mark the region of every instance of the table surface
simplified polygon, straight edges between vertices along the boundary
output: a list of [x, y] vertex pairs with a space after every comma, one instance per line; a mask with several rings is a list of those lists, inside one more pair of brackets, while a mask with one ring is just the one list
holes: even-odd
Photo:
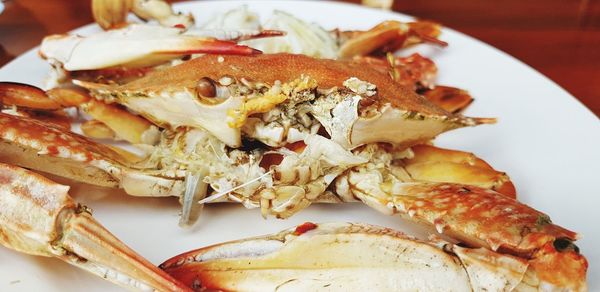
[[[430, 0], [426, 1], [412, 0], [394, 0], [393, 10], [420, 18], [436, 20], [449, 27], [479, 39], [510, 54], [538, 70], [563, 87], [600, 117], [600, 0], [508, 0], [500, 1], [478, 0]], [[37, 45], [45, 35], [56, 33], [63, 33], [93, 21], [90, 8], [91, 0], [4, 0], [5, 9], [0, 16], [0, 67], [25, 51]]]

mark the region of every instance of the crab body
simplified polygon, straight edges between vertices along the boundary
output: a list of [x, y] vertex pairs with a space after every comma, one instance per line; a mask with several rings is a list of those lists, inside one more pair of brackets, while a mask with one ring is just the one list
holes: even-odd
[[[242, 131], [248, 138], [258, 140], [268, 145], [277, 146], [298, 141], [289, 133], [298, 133], [297, 138], [316, 132], [311, 126], [318, 122], [323, 125], [334, 141], [348, 149], [372, 142], [386, 142], [408, 146], [428, 140], [447, 130], [490, 122], [491, 120], [468, 118], [451, 114], [433, 105], [422, 97], [400, 86], [383, 73], [365, 68], [359, 63], [316, 59], [300, 55], [276, 54], [247, 57], [206, 55], [168, 69], [157, 72], [119, 87], [77, 82], [83, 86], [89, 88], [97, 98], [120, 103], [143, 115], [156, 123], [174, 128], [181, 126], [205, 128], [231, 147], [241, 147]], [[282, 119], [292, 107], [299, 116], [303, 111], [307, 119], [295, 127], [281, 120], [269, 121], [275, 114], [272, 110], [278, 110]], [[208, 79], [217, 94], [206, 98], [197, 92], [198, 82]], [[254, 123], [245, 127], [243, 123], [252, 118]], [[257, 114], [266, 114], [261, 119], [256, 119]]]

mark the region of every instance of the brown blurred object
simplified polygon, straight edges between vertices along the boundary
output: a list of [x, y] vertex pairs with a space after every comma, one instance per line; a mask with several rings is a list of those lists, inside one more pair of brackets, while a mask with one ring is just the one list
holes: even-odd
[[368, 6], [374, 8], [387, 9], [391, 9], [393, 5], [394, 1], [395, 0], [362, 0], [361, 3], [363, 5]]
[[[509, 0], [501, 1], [479, 0], [395, 0], [392, 10], [422, 18], [436, 20], [447, 26], [472, 36], [490, 44], [516, 57], [544, 74], [566, 89], [600, 117], [600, 0]], [[92, 22], [91, 7], [91, 0], [12, 0], [5, 3], [5, 10], [0, 16], [0, 65], [5, 64], [13, 58], [38, 44], [43, 36], [52, 33], [62, 33]], [[360, 3], [364, 0], [344, 1], [345, 2]]]

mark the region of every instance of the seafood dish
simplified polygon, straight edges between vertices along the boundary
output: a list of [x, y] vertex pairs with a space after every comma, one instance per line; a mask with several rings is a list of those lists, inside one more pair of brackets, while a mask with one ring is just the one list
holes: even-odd
[[[261, 24], [246, 7], [234, 9], [197, 26], [195, 17], [177, 12], [167, 3], [159, 0], [92, 0], [94, 19], [104, 31], [88, 36], [69, 34], [46, 36], [38, 52], [51, 68], [45, 88], [0, 80], [0, 244], [23, 253], [57, 258], [130, 290], [151, 291], [269, 291], [363, 291], [368, 288], [380, 291], [587, 291], [587, 261], [575, 243], [581, 235], [552, 222], [550, 216], [521, 202], [510, 176], [471, 152], [435, 147], [433, 139], [446, 132], [465, 127], [489, 127], [497, 119], [462, 115], [473, 99], [466, 90], [437, 84], [435, 61], [416, 53], [401, 57], [395, 53], [417, 45], [445, 47], [440, 24], [428, 21], [386, 21], [366, 30], [327, 30], [283, 12], [276, 12], [271, 19]], [[202, 220], [204, 204], [231, 202], [256, 211], [256, 217], [287, 219], [314, 204], [356, 203], [427, 229], [430, 236], [422, 239], [393, 229], [358, 222], [346, 223], [307, 222], [279, 233], [218, 244], [183, 253], [156, 266], [119, 240], [91, 216], [91, 209], [72, 199], [63, 180], [112, 189], [137, 197], [174, 197], [181, 205], [178, 228], [187, 228]], [[140, 19], [132, 24], [129, 12]], [[61, 184], [45, 175], [61, 178]], [[81, 130], [71, 131], [74, 122]]]

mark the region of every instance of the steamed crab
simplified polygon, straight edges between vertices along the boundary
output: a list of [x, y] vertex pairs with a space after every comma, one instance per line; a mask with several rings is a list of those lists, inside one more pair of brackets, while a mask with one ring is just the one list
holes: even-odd
[[[540, 261], [563, 262], [566, 258], [580, 271], [585, 271], [587, 263], [574, 249], [550, 248], [558, 244], [570, 246], [578, 235], [552, 224], [546, 215], [523, 205], [514, 199], [514, 188], [508, 177], [469, 153], [441, 149], [421, 144], [443, 132], [454, 128], [489, 123], [489, 119], [471, 118], [448, 113], [393, 81], [389, 76], [376, 70], [367, 70], [352, 62], [321, 60], [298, 55], [279, 55], [233, 56], [205, 55], [177, 66], [156, 72], [124, 85], [112, 85], [76, 82], [89, 89], [96, 99], [87, 97], [86, 102], [110, 102], [122, 104], [150, 120], [152, 126], [164, 128], [149, 155], [141, 159], [123, 151], [104, 146], [55, 126], [51, 126], [26, 117], [2, 115], [1, 128], [3, 161], [44, 171], [48, 171], [74, 179], [105, 186], [120, 187], [130, 194], [148, 196], [179, 196], [182, 203], [182, 223], [188, 224], [196, 218], [202, 203], [229, 201], [260, 209], [263, 215], [286, 218], [316, 202], [362, 202], [386, 214], [401, 213], [408, 219], [434, 226], [438, 232], [468, 246], [521, 259], [523, 269], [530, 265], [522, 261]], [[585, 289], [585, 273], [578, 272], [578, 279], [558, 283], [546, 274], [535, 275], [537, 286], [551, 285], [576, 289]], [[67, 89], [52, 91], [54, 98], [38, 96], [45, 102], [53, 101], [60, 105], [62, 99], [84, 93]], [[198, 81], [212, 83], [214, 96], [198, 95]], [[131, 122], [116, 123], [115, 132], [135, 132]], [[121, 117], [126, 121], [133, 114], [124, 111]]]
[[[365, 164], [378, 151], [385, 154], [387, 148], [399, 152], [381, 161], [389, 165], [397, 157], [410, 159], [414, 152], [403, 152], [407, 147], [427, 141], [449, 129], [491, 122], [487, 119], [468, 118], [448, 113], [394, 82], [385, 74], [375, 70], [365, 70], [357, 63], [312, 59], [303, 55], [277, 55], [262, 55], [249, 58], [230, 56], [205, 55], [169, 69], [161, 70], [122, 86], [75, 82], [90, 89], [94, 99], [81, 90], [59, 88], [48, 91], [47, 96], [43, 91], [5, 83], [5, 88], [15, 88], [28, 95], [38, 94], [39, 100], [56, 105], [76, 105], [121, 137], [133, 143], [155, 143], [147, 157], [134, 162], [119, 157], [107, 150], [95, 150], [104, 155], [100, 169], [112, 176], [113, 185], [121, 185], [128, 193], [161, 196], [182, 193], [184, 180], [202, 180], [220, 195], [214, 198], [240, 201], [248, 206], [261, 207], [265, 213], [273, 199], [259, 199], [278, 190], [260, 185], [283, 184], [285, 191], [295, 193], [278, 208], [272, 206], [273, 214], [284, 218], [311, 203], [303, 198], [307, 190], [313, 199], [332, 201], [325, 190], [335, 178], [350, 167]], [[149, 175], [171, 186], [153, 191], [131, 189], [145, 184], [127, 182], [147, 179]], [[485, 178], [489, 187], [498, 187], [509, 180], [499, 173]], [[145, 119], [117, 107], [114, 103], [119, 103], [141, 114]], [[312, 186], [304, 191], [292, 186], [298, 182]], [[7, 122], [3, 123], [8, 130], [19, 124]], [[44, 153], [52, 155], [61, 150], [62, 145], [55, 145], [57, 150]], [[378, 83], [378, 87], [357, 78], [363, 78]], [[211, 89], [212, 96], [203, 92], [207, 86]], [[60, 155], [69, 159], [71, 154], [65, 151]], [[199, 191], [206, 195], [206, 184]], [[376, 143], [390, 143], [390, 147]]]
[[[220, 245], [180, 256], [160, 266], [184, 284], [164, 274], [127, 249], [93, 221], [86, 210], [69, 199], [64, 188], [40, 176], [15, 167], [1, 165], [3, 200], [0, 212], [4, 245], [27, 253], [56, 256], [132, 289], [176, 290], [212, 288], [230, 290], [315, 287], [345, 289], [348, 263], [331, 251], [331, 242], [349, 254], [364, 250], [370, 256], [354, 268], [370, 273], [363, 285], [381, 281], [397, 288], [432, 289], [445, 282], [420, 280], [396, 287], [398, 273], [407, 267], [407, 262], [422, 261], [426, 264], [408, 269], [420, 278], [430, 265], [447, 267], [437, 280], [458, 279], [456, 289], [540, 290], [547, 289], [585, 290], [586, 261], [573, 243], [579, 236], [552, 223], [548, 216], [518, 202], [510, 178], [470, 153], [437, 148], [427, 143], [437, 135], [456, 128], [491, 123], [493, 119], [467, 117], [444, 110], [399, 83], [398, 76], [379, 65], [365, 68], [365, 60], [323, 60], [291, 54], [259, 55], [256, 50], [192, 33], [184, 28], [156, 28], [160, 39], [144, 51], [134, 46], [133, 54], [122, 51], [99, 57], [99, 63], [87, 68], [84, 47], [97, 43], [77, 37], [56, 37], [56, 47], [47, 41], [41, 52], [58, 68], [66, 69], [73, 84], [44, 91], [24, 84], [0, 83], [0, 97], [6, 113], [0, 114], [0, 161], [97, 185], [124, 189], [128, 194], [138, 196], [176, 196], [182, 204], [181, 224], [193, 224], [205, 202], [238, 202], [249, 208], [260, 208], [262, 215], [286, 218], [314, 203], [362, 202], [385, 214], [401, 213], [406, 219], [432, 226], [443, 238], [425, 242], [385, 229], [361, 225], [304, 225], [274, 236]], [[141, 157], [116, 147], [101, 144], [69, 131], [60, 109], [74, 106], [95, 119], [81, 125], [90, 136], [116, 137], [141, 146], [146, 153]], [[381, 274], [365, 268], [387, 257], [372, 248], [374, 242], [409, 251], [385, 263], [395, 274]], [[129, 40], [147, 27], [130, 26], [105, 33], [118, 43]], [[229, 41], [281, 33], [258, 30], [220, 35]], [[300, 264], [294, 255], [303, 250], [322, 250], [322, 256], [308, 257]], [[161, 43], [169, 38], [184, 46], [165, 51]], [[172, 60], [196, 52], [215, 52], [179, 62]], [[245, 283], [249, 274], [265, 280], [261, 283]], [[96, 226], [93, 232], [81, 233], [89, 226]], [[251, 270], [238, 264], [249, 261]], [[43, 218], [43, 226], [31, 218]], [[246, 54], [250, 56], [233, 56], [224, 53]], [[265, 267], [255, 273], [253, 266]], [[30, 179], [18, 182], [19, 175]], [[89, 239], [99, 239], [93, 247]], [[149, 34], [142, 34], [143, 45]]]

